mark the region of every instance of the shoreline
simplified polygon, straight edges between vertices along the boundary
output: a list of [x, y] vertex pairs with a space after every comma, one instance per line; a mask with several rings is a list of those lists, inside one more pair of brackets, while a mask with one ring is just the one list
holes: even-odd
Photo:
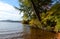
[[1, 22], [16, 22], [21, 23], [23, 21], [0, 21]]

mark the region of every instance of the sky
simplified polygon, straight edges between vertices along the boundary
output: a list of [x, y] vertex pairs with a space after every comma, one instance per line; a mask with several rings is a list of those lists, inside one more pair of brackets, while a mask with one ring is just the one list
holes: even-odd
[[13, 6], [19, 7], [19, 3], [18, 0], [0, 0], [2, 2], [8, 3], [9, 4]]
[[18, 1], [16, 0], [0, 0], [0, 20], [11, 20], [18, 21], [22, 20], [22, 14], [19, 14], [19, 11], [12, 6], [20, 7], [19, 6]]
[[[17, 20], [15, 21], [19, 20], [17, 21], [22, 20], [22, 16], [24, 15], [18, 13], [20, 12], [13, 7], [14, 6], [15, 6], [19, 8], [19, 4], [18, 0], [0, 0], [0, 20]], [[53, 4], [57, 2], [55, 1], [57, 0], [54, 0], [55, 2]]]

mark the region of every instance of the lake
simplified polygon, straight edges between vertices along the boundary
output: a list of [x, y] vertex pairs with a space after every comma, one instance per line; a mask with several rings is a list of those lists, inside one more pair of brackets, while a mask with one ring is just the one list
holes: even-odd
[[23, 36], [24, 28], [23, 24], [22, 24], [18, 22], [0, 22], [0, 39], [24, 39], [22, 38]]
[[23, 25], [22, 23], [16, 22], [0, 22], [0, 39], [56, 39], [57, 36], [58, 38], [59, 39], [60, 39], [60, 33], [56, 33], [58, 34], [50, 32], [43, 30], [37, 28], [29, 27], [29, 25]]

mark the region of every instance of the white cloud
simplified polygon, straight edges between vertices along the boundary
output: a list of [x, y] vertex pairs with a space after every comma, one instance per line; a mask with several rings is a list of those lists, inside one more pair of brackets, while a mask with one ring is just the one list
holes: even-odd
[[17, 10], [12, 6], [6, 3], [2, 2], [0, 2], [0, 20], [9, 20], [7, 19], [12, 20], [22, 20], [21, 16], [22, 18], [22, 15], [20, 15], [18, 10]]

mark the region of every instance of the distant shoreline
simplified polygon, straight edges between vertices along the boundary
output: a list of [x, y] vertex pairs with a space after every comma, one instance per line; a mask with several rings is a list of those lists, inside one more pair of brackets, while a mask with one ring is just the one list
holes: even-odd
[[17, 21], [9, 20], [0, 20], [0, 22], [17, 22], [21, 23], [21, 21]]

